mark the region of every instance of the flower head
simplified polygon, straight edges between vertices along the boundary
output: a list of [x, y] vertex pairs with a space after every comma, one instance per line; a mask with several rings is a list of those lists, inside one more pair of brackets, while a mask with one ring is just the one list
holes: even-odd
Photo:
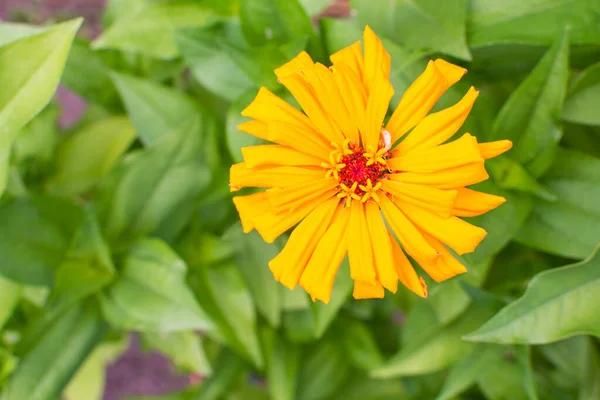
[[465, 188], [488, 179], [483, 160], [500, 155], [511, 147], [510, 140], [479, 144], [469, 133], [449, 143], [467, 117], [479, 93], [472, 87], [455, 106], [427, 115], [440, 96], [463, 76], [466, 70], [440, 59], [430, 62], [425, 70], [406, 91], [388, 121], [384, 121], [394, 91], [389, 81], [391, 58], [376, 35], [368, 26], [364, 33], [364, 47], [358, 42], [332, 55], [330, 68], [315, 62], [304, 52], [275, 71], [280, 83], [293, 95], [304, 112], [298, 110], [264, 88], [260, 89], [255, 99], [241, 114], [252, 119], [239, 126], [240, 130], [273, 143], [242, 148], [244, 162], [232, 166], [230, 173], [231, 191], [246, 187], [258, 187], [266, 190], [233, 199], [246, 233], [255, 228], [268, 243], [296, 225], [285, 247], [269, 264], [276, 280], [292, 289], [299, 283], [315, 300], [329, 301], [334, 278], [344, 257], [348, 254], [355, 298], [384, 297], [384, 288], [396, 293], [398, 281], [420, 296], [427, 297], [427, 288], [423, 279], [418, 276], [406, 254], [416, 261], [433, 280], [440, 282], [467, 270], [450, 252], [448, 247], [460, 255], [474, 251], [487, 232], [459, 218], [480, 215], [502, 204], [504, 198]]

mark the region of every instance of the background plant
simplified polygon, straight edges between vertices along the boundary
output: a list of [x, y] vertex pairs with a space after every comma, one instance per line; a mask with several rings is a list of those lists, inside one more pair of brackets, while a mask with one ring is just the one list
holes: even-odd
[[[0, 400], [100, 399], [106, 363], [124, 351], [128, 331], [139, 332], [144, 347], [164, 351], [182, 371], [201, 373], [206, 379], [188, 390], [162, 399], [316, 399], [600, 399], [600, 359], [596, 337], [600, 335], [600, 255], [593, 255], [600, 240], [600, 0], [542, 0], [534, 2], [511, 0], [351, 0], [352, 18], [310, 20], [330, 2], [315, 0], [212, 0], [155, 2], [144, 0], [110, 0], [103, 19], [104, 31], [92, 42], [75, 37], [82, 21], [78, 19], [46, 27], [0, 23], [0, 298]], [[471, 84], [482, 92], [463, 129], [482, 140], [512, 139], [515, 148], [489, 165], [490, 180], [481, 189], [506, 196], [508, 203], [474, 222], [490, 232], [477, 251], [463, 258], [470, 273], [441, 284], [428, 283], [431, 296], [423, 301], [404, 289], [379, 301], [350, 300], [351, 282], [343, 273], [337, 278], [331, 304], [312, 303], [301, 289], [289, 291], [274, 281], [266, 263], [281, 249], [282, 243], [266, 244], [254, 234], [243, 235], [228, 190], [228, 167], [241, 159], [240, 149], [259, 140], [237, 131], [241, 112], [262, 85], [285, 96], [272, 70], [305, 48], [316, 60], [327, 64], [327, 55], [359, 39], [365, 23], [371, 25], [392, 55], [393, 107], [430, 58], [442, 57], [469, 68], [469, 74], [440, 100], [439, 108], [455, 103]], [[52, 98], [59, 81], [91, 104], [80, 123], [64, 132], [57, 128], [58, 109]]]

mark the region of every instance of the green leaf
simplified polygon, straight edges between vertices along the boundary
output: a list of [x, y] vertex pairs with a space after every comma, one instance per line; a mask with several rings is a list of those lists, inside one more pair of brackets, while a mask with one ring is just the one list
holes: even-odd
[[131, 121], [137, 130], [143, 143], [148, 146], [188, 121], [192, 116], [200, 116], [200, 108], [192, 99], [182, 93], [146, 80], [122, 74], [112, 73], [112, 78], [122, 98]]
[[331, 5], [329, 0], [299, 0], [299, 2], [306, 11], [306, 13], [310, 16], [316, 15], [327, 9], [327, 7]]
[[243, 117], [240, 112], [247, 107], [254, 99], [256, 95], [256, 90], [252, 89], [245, 93], [236, 100], [229, 109], [227, 116], [226, 131], [226, 140], [230, 154], [234, 162], [238, 163], [243, 161], [241, 150], [244, 147], [268, 143], [266, 141], [244, 132], [240, 131], [237, 126], [249, 120], [249, 118]]
[[595, 28], [597, 21], [596, 17], [600, 11], [600, 5], [594, 0], [579, 0], [574, 2], [570, 0], [541, 0], [533, 2], [525, 2], [517, 0], [505, 0], [500, 3], [494, 0], [471, 0], [470, 4], [468, 42], [471, 47], [478, 47], [501, 43], [551, 44], [566, 26], [570, 27], [571, 43], [581, 45], [597, 45], [600, 41], [600, 33]]
[[12, 200], [0, 205], [0, 218], [3, 222], [0, 226], [0, 273], [12, 280], [31, 285], [49, 285], [53, 283], [55, 270], [68, 256], [73, 238], [77, 235], [86, 216], [84, 211], [78, 207], [58, 199], [47, 197], [35, 197]]
[[600, 355], [595, 345], [588, 340], [589, 350], [585, 356], [585, 364], [584, 369], [583, 382], [578, 400], [594, 399], [600, 397]]
[[261, 338], [263, 346], [266, 365], [266, 375], [268, 383], [268, 388], [271, 398], [279, 400], [294, 400], [297, 386], [298, 372], [300, 353], [298, 346], [285, 340], [283, 337], [269, 327], [264, 326], [261, 330]]
[[0, 47], [4, 46], [19, 40], [25, 38], [43, 33], [48, 29], [47, 27], [31, 25], [27, 24], [7, 22], [2, 21], [0, 24]]
[[597, 297], [600, 292], [594, 288], [600, 284], [600, 253], [596, 253], [583, 262], [543, 272], [532, 279], [524, 295], [504, 308], [500, 312], [478, 329], [465, 337], [466, 340], [482, 342], [539, 344], [553, 342], [573, 335], [589, 333], [600, 336], [600, 319], [594, 306], [598, 301]]
[[105, 387], [105, 377], [107, 364], [114, 362], [127, 348], [128, 340], [122, 339], [116, 342], [106, 342], [97, 346], [73, 377], [64, 391], [62, 396], [67, 400], [76, 400], [80, 399], [93, 400], [101, 400]]
[[358, 19], [362, 25], [371, 25], [375, 32], [394, 40], [408, 48], [417, 49], [424, 49], [430, 52], [441, 52], [465, 60], [471, 60], [471, 55], [467, 46], [466, 37], [466, 22], [468, 6], [468, 0], [457, 0], [450, 2], [441, 2], [434, 0], [351, 0], [351, 7], [356, 10]]
[[549, 201], [556, 201], [556, 195], [542, 185], [519, 163], [503, 155], [487, 161], [486, 165], [499, 188], [513, 190], [533, 195], [541, 199]]
[[195, 202], [199, 196], [209, 183], [210, 175], [202, 160], [202, 145], [199, 121], [193, 119], [161, 138], [145, 149], [131, 153], [109, 175], [100, 189], [98, 204], [100, 219], [104, 224], [104, 231], [110, 243], [118, 243], [119, 247], [123, 248], [136, 238], [152, 232], [176, 210], [183, 207], [190, 202]]
[[219, 97], [231, 102], [235, 100], [250, 88], [255, 86], [248, 76], [221, 47], [218, 37], [229, 35], [228, 31], [222, 26], [209, 30], [193, 30], [177, 31], [176, 40], [185, 62], [191, 68], [192, 76], [209, 91]]
[[218, 400], [222, 399], [224, 394], [228, 393], [233, 386], [237, 383], [246, 371], [246, 367], [244, 361], [226, 349], [222, 349], [215, 364], [213, 376], [202, 382], [199, 390], [196, 395], [189, 397], [198, 400]]
[[211, 367], [206, 357], [202, 343], [201, 337], [193, 331], [181, 331], [179, 332], [161, 333], [145, 332], [140, 335], [142, 343], [145, 349], [155, 349], [166, 355], [172, 360], [179, 370], [185, 373], [196, 373], [206, 377], [212, 373]]
[[17, 283], [0, 276], [0, 333], [8, 320], [9, 320], [21, 297], [22, 287]]
[[0, 85], [2, 89], [0, 93], [0, 194], [4, 192], [8, 170], [8, 165], [10, 150], [12, 143], [22, 127], [46, 106], [52, 97], [58, 84], [73, 38], [82, 23], [82, 19], [78, 19], [60, 24], [38, 35], [24, 38], [0, 48]]
[[345, 318], [340, 322], [341, 341], [347, 355], [351, 364], [360, 369], [367, 371], [375, 368], [379, 366], [383, 363], [383, 356], [378, 348], [372, 333], [365, 325], [365, 324], [353, 319]]
[[128, 118], [123, 116], [114, 116], [86, 126], [68, 137], [60, 145], [56, 159], [56, 167], [53, 175], [48, 179], [47, 184], [51, 192], [66, 196], [74, 196], [90, 189], [106, 175], [132, 143], [136, 134], [135, 129]]
[[497, 399], [534, 400], [529, 395], [526, 388], [526, 380], [523, 373], [523, 370], [518, 360], [514, 350], [507, 349], [502, 358], [489, 368], [481, 372], [478, 378], [478, 386], [486, 398]]
[[210, 329], [212, 324], [198, 304], [185, 281], [187, 266], [169, 246], [156, 239], [145, 239], [136, 244], [124, 260], [120, 277], [114, 285], [101, 296], [102, 311], [107, 321], [113, 326], [120, 329], [156, 332], [171, 332], [192, 329]]
[[273, 259], [281, 250], [280, 242], [276, 244], [270, 244], [265, 242], [258, 233], [254, 231], [244, 235], [240, 224], [235, 224], [226, 235], [229, 239], [235, 242], [236, 250], [236, 263], [251, 293], [258, 310], [267, 320], [274, 327], [278, 327], [280, 323], [281, 303], [282, 303], [281, 294], [283, 288], [274, 278], [268, 266], [269, 261]]
[[49, 328], [30, 351], [24, 354], [16, 370], [7, 383], [0, 395], [0, 400], [53, 400], [59, 397], [65, 387], [81, 365], [104, 335], [106, 327], [96, 307], [91, 304], [79, 304], [63, 315], [53, 324]]
[[315, 400], [328, 399], [339, 390], [346, 377], [349, 372], [349, 366], [346, 361], [343, 348], [340, 344], [330, 340], [325, 340], [320, 342], [307, 356], [303, 361], [300, 369], [298, 387], [297, 400]]
[[523, 165], [535, 177], [541, 176], [550, 165], [559, 140], [562, 135], [562, 131], [558, 121], [564, 100], [568, 75], [569, 36], [566, 30], [542, 58], [535, 68], [511, 95], [502, 108], [495, 121], [491, 140], [509, 139], [513, 141], [514, 147], [507, 155], [514, 160]]
[[600, 106], [600, 63], [596, 63], [585, 70], [580, 74], [570, 87], [567, 99], [562, 114], [563, 119], [569, 122], [592, 125], [600, 125], [600, 117], [597, 111]]
[[332, 400], [390, 400], [407, 398], [408, 395], [404, 385], [400, 380], [396, 379], [383, 380], [370, 378], [364, 375], [350, 374], [342, 386], [337, 392]]
[[189, 1], [166, 2], [151, 3], [126, 17], [120, 18], [93, 42], [93, 49], [115, 49], [143, 54], [162, 59], [172, 59], [177, 57], [179, 53], [173, 37], [175, 30], [179, 28], [205, 26], [221, 19], [213, 10], [203, 4]]
[[600, 160], [579, 152], [560, 148], [557, 153], [556, 161], [541, 182], [555, 194], [559, 200], [553, 203], [541, 200], [535, 201], [531, 216], [519, 233], [516, 239], [520, 242], [529, 246], [549, 253], [577, 259], [586, 258], [595, 248], [600, 240], [600, 205], [596, 200], [600, 194]]
[[440, 329], [431, 329], [423, 334], [412, 339], [399, 353], [395, 355], [382, 366], [373, 370], [370, 375], [377, 378], [388, 378], [392, 377], [420, 375], [439, 371], [450, 366], [471, 350], [472, 344], [462, 341], [461, 337], [486, 320], [494, 313], [494, 308], [484, 302], [478, 301], [473, 303], [465, 313], [449, 325]]

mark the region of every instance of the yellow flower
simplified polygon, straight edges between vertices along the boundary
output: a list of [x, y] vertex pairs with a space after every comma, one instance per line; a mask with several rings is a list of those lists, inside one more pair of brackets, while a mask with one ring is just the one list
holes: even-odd
[[268, 264], [276, 280], [291, 289], [299, 284], [316, 300], [329, 301], [334, 278], [344, 257], [348, 254], [355, 298], [382, 298], [386, 289], [395, 293], [399, 281], [419, 296], [427, 297], [427, 288], [423, 279], [418, 276], [404, 252], [411, 256], [435, 281], [442, 281], [467, 271], [465, 266], [455, 259], [446, 246], [460, 255], [472, 252], [485, 236], [487, 232], [458, 218], [480, 215], [499, 206], [506, 199], [465, 188], [488, 179], [483, 161], [509, 150], [512, 144], [507, 140], [480, 144], [468, 133], [456, 140], [446, 143], [459, 129], [467, 117], [479, 93], [472, 87], [455, 106], [427, 115], [441, 95], [465, 74], [467, 70], [440, 59], [430, 62], [425, 70], [405, 92], [387, 124], [384, 120], [394, 91], [389, 81], [391, 58], [369, 26], [364, 31], [364, 56], [360, 41], [331, 55], [332, 67], [314, 63], [305, 51], [275, 71], [280, 83], [294, 96], [304, 113], [284, 101], [265, 88], [260, 89], [255, 99], [241, 114], [253, 119], [239, 126], [240, 130], [275, 144], [242, 148], [244, 162], [231, 166], [230, 183], [232, 192], [246, 186], [268, 189], [233, 199], [246, 233], [255, 228], [266, 242], [271, 242], [297, 224], [283, 250]]

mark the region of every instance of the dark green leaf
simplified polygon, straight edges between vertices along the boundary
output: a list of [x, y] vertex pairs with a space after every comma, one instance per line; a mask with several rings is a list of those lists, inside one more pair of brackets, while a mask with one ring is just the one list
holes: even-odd
[[202, 382], [200, 389], [196, 395], [190, 398], [201, 400], [219, 400], [235, 385], [246, 371], [246, 367], [244, 361], [224, 348], [221, 352], [216, 362], [213, 375], [208, 379]]
[[345, 379], [349, 371], [349, 367], [345, 359], [344, 350], [340, 344], [329, 340], [324, 340], [315, 347], [302, 363], [299, 374], [298, 391], [296, 399], [301, 400], [316, 400], [327, 399], [337, 392], [338, 389]]
[[22, 288], [19, 284], [10, 280], [0, 276], [0, 332], [5, 324], [10, 318], [19, 301], [21, 296]]
[[346, 318], [341, 321], [339, 329], [341, 333], [341, 341], [347, 355], [351, 364], [360, 369], [367, 371], [375, 368], [379, 366], [383, 363], [383, 356], [378, 348], [374, 337], [365, 324], [353, 319]]
[[597, 112], [600, 107], [600, 62], [593, 65], [584, 71], [578, 76], [576, 81], [571, 85], [562, 115], [563, 119], [570, 122], [593, 125], [600, 125], [600, 117]]
[[300, 353], [298, 346], [287, 341], [275, 331], [266, 326], [261, 329], [261, 337], [264, 350], [269, 393], [273, 399], [282, 400], [294, 400], [296, 391]]

